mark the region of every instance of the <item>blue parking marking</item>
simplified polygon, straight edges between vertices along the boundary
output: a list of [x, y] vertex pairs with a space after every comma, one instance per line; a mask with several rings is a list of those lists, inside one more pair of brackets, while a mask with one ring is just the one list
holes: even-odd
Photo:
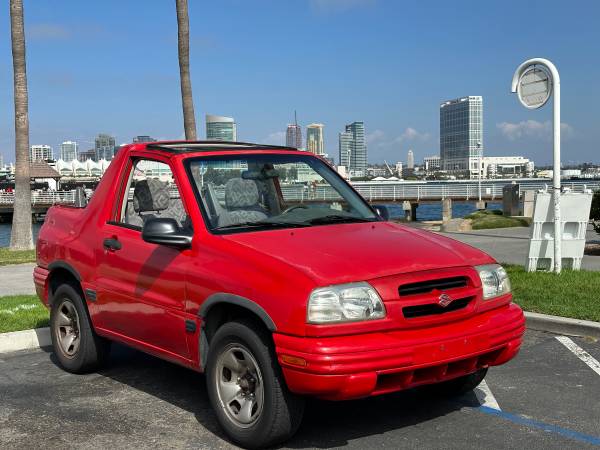
[[593, 436], [581, 433], [568, 429], [549, 424], [526, 418], [485, 406], [480, 406], [478, 409], [483, 413], [500, 417], [510, 421], [514, 423], [532, 428], [540, 429], [544, 431], [558, 434], [563, 436], [569, 438], [590, 444], [600, 446], [600, 437]]

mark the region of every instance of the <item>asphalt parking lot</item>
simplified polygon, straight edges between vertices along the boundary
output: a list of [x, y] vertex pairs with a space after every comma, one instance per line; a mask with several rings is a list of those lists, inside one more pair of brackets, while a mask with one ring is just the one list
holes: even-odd
[[[371, 399], [339, 403], [318, 401], [309, 401], [303, 424], [297, 435], [285, 445], [289, 448], [435, 448], [454, 449], [479, 448], [542, 449], [591, 448], [600, 446], [600, 366], [595, 365], [600, 358], [600, 342], [575, 337], [561, 341], [553, 334], [529, 331], [520, 355], [508, 364], [491, 370], [486, 378], [487, 388], [453, 400], [436, 398], [429, 389], [419, 389]], [[207, 399], [203, 376], [129, 349], [117, 346], [113, 351], [110, 364], [102, 373], [79, 376], [69, 374], [56, 367], [52, 353], [42, 350], [0, 355], [0, 448], [231, 448], [217, 425]]]

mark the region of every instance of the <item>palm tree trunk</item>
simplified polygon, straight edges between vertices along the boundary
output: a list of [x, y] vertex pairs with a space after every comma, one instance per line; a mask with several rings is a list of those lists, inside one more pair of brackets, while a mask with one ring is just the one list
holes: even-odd
[[16, 158], [15, 177], [15, 197], [10, 248], [14, 250], [33, 248], [31, 198], [29, 152], [28, 92], [27, 87], [24, 24], [23, 5], [22, 0], [10, 0], [11, 32], [14, 79], [15, 131], [15, 154]]
[[180, 75], [180, 80], [185, 134], [186, 140], [197, 140], [191, 82], [189, 66], [189, 25], [188, 4], [187, 0], [175, 0], [176, 4], [178, 31], [178, 51]]

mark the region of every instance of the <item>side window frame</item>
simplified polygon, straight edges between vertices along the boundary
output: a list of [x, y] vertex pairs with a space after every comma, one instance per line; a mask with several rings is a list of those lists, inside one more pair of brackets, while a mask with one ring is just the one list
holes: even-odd
[[166, 165], [170, 169], [173, 179], [173, 184], [177, 189], [182, 206], [186, 214], [190, 219], [190, 227], [193, 228], [191, 221], [191, 217], [182, 196], [182, 192], [179, 181], [173, 169], [173, 165], [171, 161], [161, 158], [144, 154], [132, 155], [129, 159], [123, 171], [127, 173], [127, 177], [122, 175], [118, 192], [118, 197], [113, 207], [110, 219], [107, 223], [141, 232], [143, 227], [130, 224], [124, 221], [126, 213], [129, 192], [133, 179], [135, 167], [141, 161], [146, 161], [158, 163]]

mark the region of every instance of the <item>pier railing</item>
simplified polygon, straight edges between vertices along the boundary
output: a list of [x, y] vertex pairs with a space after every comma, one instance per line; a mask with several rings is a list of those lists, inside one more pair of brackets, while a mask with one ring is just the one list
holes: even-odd
[[[74, 203], [74, 191], [31, 191], [31, 204], [35, 206], [41, 205], [44, 206], [49, 206], [57, 204], [70, 204]], [[14, 192], [4, 192], [0, 194], [0, 205], [13, 205], [15, 200], [15, 196]]]
[[[422, 201], [438, 201], [448, 198], [467, 201], [479, 199], [479, 183], [470, 181], [426, 182], [352, 182], [353, 187], [367, 200], [371, 202]], [[288, 201], [330, 201], [341, 200], [339, 195], [331, 186], [305, 184], [281, 185], [282, 196]], [[33, 191], [31, 195], [32, 206], [49, 206], [57, 204], [69, 204], [74, 202], [74, 191]], [[481, 187], [481, 196], [483, 200], [492, 201], [502, 199], [504, 186], [510, 183], [510, 180], [482, 180]], [[581, 192], [585, 189], [600, 190], [600, 180], [563, 181], [563, 187], [576, 192]], [[517, 180], [520, 194], [526, 190], [539, 190], [551, 186], [548, 180], [532, 179]], [[0, 193], [0, 205], [9, 207], [14, 204], [14, 193]], [[224, 186], [217, 186], [214, 190], [219, 200], [224, 200]], [[172, 193], [172, 197], [179, 197], [176, 188]], [[128, 194], [132, 198], [133, 192]]]

